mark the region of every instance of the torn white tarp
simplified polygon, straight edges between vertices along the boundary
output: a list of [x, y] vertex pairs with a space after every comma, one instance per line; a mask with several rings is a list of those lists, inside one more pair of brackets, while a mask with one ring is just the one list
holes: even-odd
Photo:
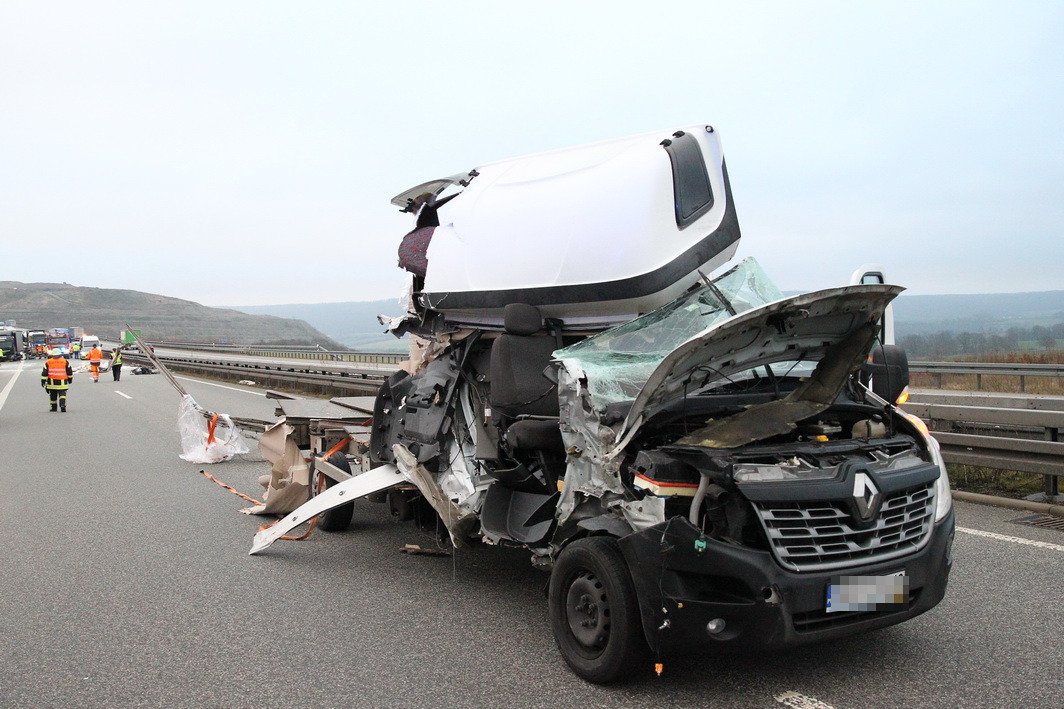
[[229, 459], [236, 455], [248, 453], [249, 449], [246, 442], [229, 416], [224, 414], [211, 414], [200, 407], [191, 395], [185, 394], [182, 398], [179, 407], [178, 427], [182, 448], [181, 458], [189, 462], [198, 463], [218, 463]]

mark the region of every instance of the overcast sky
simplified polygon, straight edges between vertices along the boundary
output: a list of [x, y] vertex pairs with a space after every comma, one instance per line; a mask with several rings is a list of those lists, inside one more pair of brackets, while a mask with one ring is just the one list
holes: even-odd
[[861, 262], [881, 261], [895, 281], [918, 293], [1029, 291], [1064, 287], [1064, 3], [629, 3], [385, 2], [379, 3], [242, 3], [4, 3], [0, 8], [0, 280], [49, 281], [153, 291], [214, 305], [375, 299], [396, 296], [407, 279], [396, 267], [396, 246], [411, 222], [387, 201], [406, 187], [503, 157], [705, 121], [720, 130], [743, 235], [740, 255], [755, 255], [784, 290], [840, 285]]

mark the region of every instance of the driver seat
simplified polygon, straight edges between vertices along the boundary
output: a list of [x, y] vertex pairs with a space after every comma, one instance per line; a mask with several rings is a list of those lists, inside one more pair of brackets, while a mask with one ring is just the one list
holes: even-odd
[[[493, 411], [512, 421], [506, 429], [505, 439], [512, 449], [559, 454], [564, 453], [564, 446], [558, 424], [559, 409], [556, 385], [543, 374], [550, 363], [552, 354], [558, 347], [557, 339], [544, 331], [544, 318], [537, 307], [520, 303], [506, 305], [504, 312], [504, 332], [492, 344], [489, 367], [491, 384], [489, 400]], [[525, 418], [532, 416], [549, 418]]]

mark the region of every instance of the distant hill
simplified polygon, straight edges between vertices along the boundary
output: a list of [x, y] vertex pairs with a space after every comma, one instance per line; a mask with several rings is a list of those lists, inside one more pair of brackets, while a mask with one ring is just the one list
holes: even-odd
[[[1003, 332], [1010, 328], [1028, 328], [1064, 322], [1064, 290], [1040, 292], [957, 295], [902, 295], [894, 302], [897, 337], [944, 332]], [[406, 351], [405, 342], [384, 333], [376, 318], [377, 314], [398, 315], [403, 311], [394, 299], [370, 301], [254, 306], [232, 306], [242, 312], [274, 315], [302, 319], [348, 346], [365, 351]]]
[[390, 351], [405, 352], [408, 348], [407, 342], [387, 333], [377, 320], [377, 314], [396, 316], [404, 313], [396, 298], [384, 300], [341, 302], [309, 304], [288, 304], [257, 306], [231, 306], [237, 310], [248, 313], [271, 315], [301, 319], [347, 346], [364, 351], [386, 352]]
[[0, 320], [15, 320], [19, 327], [30, 329], [82, 326], [88, 333], [114, 339], [127, 323], [142, 330], [147, 339], [228, 342], [238, 344], [318, 344], [331, 349], [340, 348], [339, 344], [302, 320], [262, 315], [255, 315], [228, 309], [208, 307], [191, 301], [137, 291], [74, 286], [66, 284], [0, 281]]
[[1003, 332], [1011, 328], [1027, 329], [1036, 326], [1049, 326], [1064, 321], [1064, 290], [1038, 292], [953, 295], [902, 295], [894, 301], [897, 336], [946, 332], [979, 332], [990, 333]]

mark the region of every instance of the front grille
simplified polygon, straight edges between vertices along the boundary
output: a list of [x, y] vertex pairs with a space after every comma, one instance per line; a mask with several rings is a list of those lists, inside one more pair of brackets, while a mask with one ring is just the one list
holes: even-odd
[[759, 502], [754, 505], [776, 559], [785, 568], [796, 571], [821, 571], [879, 562], [909, 554], [923, 547], [931, 536], [935, 507], [934, 482], [928, 482], [893, 494], [885, 499], [874, 524], [862, 529], [853, 524], [850, 514], [843, 503], [835, 501]]

